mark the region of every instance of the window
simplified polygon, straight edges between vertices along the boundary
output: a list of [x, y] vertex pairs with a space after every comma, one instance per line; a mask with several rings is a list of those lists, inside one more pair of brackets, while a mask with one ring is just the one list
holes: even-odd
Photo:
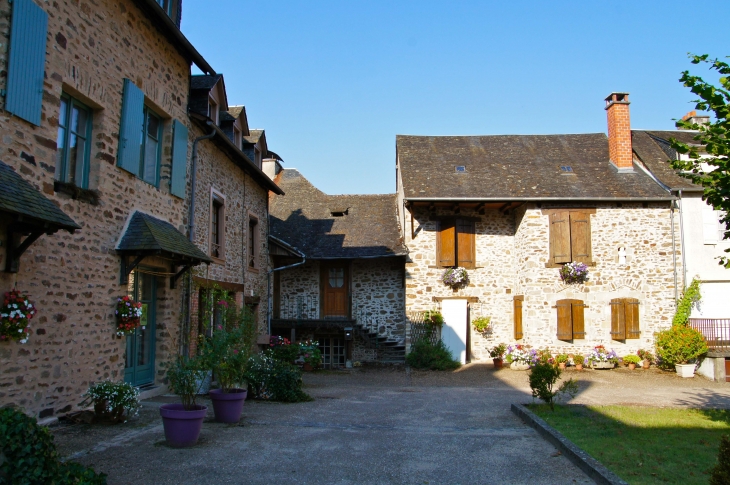
[[225, 239], [225, 198], [219, 193], [213, 192], [211, 197], [210, 228], [211, 233], [210, 240], [210, 255], [215, 258], [224, 259]]
[[585, 339], [584, 310], [587, 307], [582, 300], [566, 299], [556, 301], [557, 317], [557, 339], [564, 340]]
[[217, 125], [219, 122], [219, 106], [217, 102], [212, 95], [209, 95], [208, 112], [208, 117]]
[[261, 168], [262, 164], [262, 155], [261, 151], [258, 147], [254, 147], [254, 161], [255, 165], [259, 168]]
[[514, 338], [518, 340], [523, 338], [523, 321], [522, 323], [523, 311], [522, 311], [524, 296], [522, 295], [518, 295], [513, 297], [514, 317]]
[[234, 125], [233, 130], [233, 141], [237, 148], [241, 149], [242, 147], [242, 133], [240, 129]]
[[259, 255], [257, 250], [259, 238], [258, 231], [258, 220], [253, 216], [249, 216], [248, 236], [248, 240], [247, 244], [248, 248], [248, 265], [249, 269], [258, 269], [259, 265], [258, 260]]
[[437, 240], [437, 264], [441, 267], [447, 267], [460, 266], [465, 268], [472, 269], [476, 267], [475, 246], [475, 222], [471, 220], [446, 218], [440, 222]]
[[145, 106], [143, 111], [144, 115], [144, 120], [141, 138], [139, 175], [143, 180], [157, 187], [160, 161], [160, 146], [162, 123], [159, 117]]
[[76, 100], [63, 93], [61, 100], [58, 126], [57, 145], [56, 176], [58, 180], [84, 188], [88, 188], [90, 149], [90, 140], [92, 121], [92, 115], [91, 110]]
[[592, 264], [591, 236], [590, 225], [590, 212], [583, 210], [579, 211], [565, 210], [563, 211], [553, 211], [549, 212], [550, 222], [550, 256], [549, 265], [556, 265], [575, 261], [587, 264]]
[[163, 9], [167, 14], [168, 16], [172, 16], [172, 0], [156, 0], [157, 2]]
[[704, 244], [716, 244], [723, 240], [726, 229], [724, 223], [720, 222], [724, 212], [714, 210], [714, 208], [706, 203], [704, 203], [702, 207], [703, 236], [704, 240]]
[[640, 339], [639, 312], [639, 300], [632, 298], [618, 298], [611, 300], [610, 304], [611, 308], [611, 336], [613, 340]]

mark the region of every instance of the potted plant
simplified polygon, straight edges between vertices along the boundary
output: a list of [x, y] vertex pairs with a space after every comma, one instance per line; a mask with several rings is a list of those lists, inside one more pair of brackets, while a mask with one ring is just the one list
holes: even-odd
[[299, 347], [296, 345], [292, 345], [289, 339], [276, 335], [272, 335], [270, 338], [268, 351], [273, 358], [280, 361], [293, 364], [299, 355]]
[[483, 334], [488, 333], [491, 328], [491, 317], [487, 316], [482, 316], [472, 320], [472, 325], [476, 331]]
[[623, 363], [628, 366], [629, 370], [633, 370], [635, 369], [637, 364], [638, 364], [642, 361], [640, 357], [636, 355], [630, 354], [631, 355], [627, 355], [622, 358]]
[[537, 351], [526, 345], [521, 344], [517, 344], [513, 346], [511, 345], [507, 347], [506, 360], [509, 363], [512, 370], [527, 370], [532, 365], [537, 362]]
[[207, 406], [196, 404], [196, 398], [199, 391], [198, 385], [202, 380], [204, 372], [196, 358], [185, 359], [181, 356], [167, 366], [167, 374], [170, 389], [181, 398], [181, 403], [165, 404], [160, 407], [160, 412], [162, 419], [166, 440], [171, 447], [188, 447], [196, 444], [201, 430], [203, 421], [207, 413]]
[[221, 388], [208, 391], [212, 402], [216, 421], [226, 423], [237, 423], [240, 419], [247, 394], [247, 390], [242, 387], [244, 382], [248, 363], [255, 341], [256, 327], [252, 314], [245, 306], [239, 311], [231, 301], [226, 305], [220, 324], [215, 328], [211, 337], [206, 340], [201, 351], [202, 358], [209, 363]]
[[321, 363], [321, 352], [317, 341], [310, 340], [299, 342], [299, 359], [302, 363], [303, 370], [308, 371], [312, 371], [318, 368]]
[[576, 262], [564, 264], [560, 271], [560, 277], [563, 282], [567, 284], [580, 284], [585, 283], [588, 279], [588, 268], [587, 264]]
[[693, 377], [694, 375], [697, 359], [707, 352], [708, 348], [702, 333], [690, 327], [679, 325], [674, 325], [670, 329], [659, 332], [655, 335], [656, 349], [656, 354], [663, 367], [668, 368], [674, 366], [677, 374], [683, 377]]
[[444, 322], [443, 316], [439, 310], [426, 310], [423, 315], [425, 324], [433, 325], [438, 326], [442, 326]]
[[455, 267], [446, 269], [443, 274], [441, 280], [445, 285], [450, 287], [455, 290], [461, 287], [466, 286], [469, 282], [468, 273], [466, 269], [462, 267]]
[[602, 345], [598, 345], [590, 352], [587, 358], [591, 366], [595, 369], [613, 369], [618, 362], [618, 357], [614, 350], [609, 351]]
[[582, 372], [584, 365], [587, 365], [587, 360], [583, 355], [579, 354], [575, 354], [572, 358], [573, 365], [577, 368], [575, 369]]
[[495, 369], [501, 369], [503, 366], [503, 357], [506, 351], [507, 347], [504, 343], [500, 343], [492, 348], [489, 352], [490, 356], [493, 360], [494, 365]]
[[107, 380], [102, 382], [91, 384], [86, 393], [81, 396], [85, 398], [80, 404], [80, 406], [86, 406], [93, 405], [96, 418], [114, 423], [126, 421], [127, 418], [137, 415], [140, 406], [139, 401], [139, 390], [127, 382], [115, 382]]
[[143, 310], [142, 303], [137, 302], [128, 296], [122, 296], [117, 299], [117, 304], [115, 312], [117, 323], [116, 335], [120, 337], [125, 336], [132, 335], [140, 324], [141, 318], [143, 314]]
[[563, 353], [559, 353], [555, 358], [555, 362], [559, 365], [558, 366], [561, 370], [565, 370], [566, 366], [569, 362], [569, 358], [568, 354]]
[[4, 294], [4, 299], [0, 308], [0, 342], [13, 340], [22, 344], [26, 343], [30, 335], [30, 321], [36, 313], [36, 308], [26, 295], [21, 294], [18, 290], [14, 289]]
[[642, 361], [642, 365], [643, 369], [649, 369], [651, 364], [655, 360], [653, 355], [650, 351], [643, 349], [637, 350], [637, 355]]

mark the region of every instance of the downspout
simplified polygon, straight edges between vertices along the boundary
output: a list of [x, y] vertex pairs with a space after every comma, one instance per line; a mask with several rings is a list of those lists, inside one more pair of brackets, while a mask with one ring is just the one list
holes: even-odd
[[674, 214], [676, 205], [675, 201], [672, 201], [670, 207], [670, 218], [672, 241], [673, 267], [674, 287], [675, 309], [678, 304], [677, 269], [676, 244]]
[[[197, 164], [197, 147], [199, 142], [214, 137], [216, 133], [211, 121], [206, 121], [206, 126], [212, 127], [212, 131], [208, 134], [195, 138], [193, 142], [191, 158], [192, 158], [191, 191], [191, 196], [189, 213], [188, 236], [190, 242], [192, 243], [194, 239], [194, 221], [195, 199]], [[181, 335], [182, 348], [180, 353], [187, 358], [189, 352], [189, 342], [188, 340], [191, 320], [192, 304], [192, 271], [189, 271], [187, 281], [187, 313], [184, 320]]]
[[271, 285], [271, 275], [275, 272], [284, 270], [303, 265], [306, 261], [306, 256], [300, 252], [299, 254], [302, 259], [302, 261], [289, 265], [277, 268], [274, 268], [267, 272], [267, 301], [268, 305], [267, 312], [267, 330], [270, 336], [271, 332], [271, 316], [273, 311], [273, 307]]
[[687, 276], [686, 255], [685, 257], [686, 250], [684, 238], [683, 208], [682, 191], [681, 189], [678, 190], [679, 200], [680, 228], [680, 237], [682, 253], [682, 262], [683, 268], [682, 272], [683, 276], [683, 289], [687, 287]]

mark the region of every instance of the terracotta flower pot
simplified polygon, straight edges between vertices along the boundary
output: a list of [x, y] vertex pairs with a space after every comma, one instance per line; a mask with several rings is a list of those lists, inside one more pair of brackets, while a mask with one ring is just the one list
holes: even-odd
[[650, 361], [644, 360], [642, 365], [643, 369], [649, 369], [651, 364]]
[[629, 363], [628, 366], [629, 370], [635, 370], [636, 366], [636, 364], [634, 363]]
[[559, 369], [561, 370], [565, 370], [566, 368], [566, 363], [564, 362], [562, 362], [558, 364]]
[[583, 364], [575, 364], [576, 370], [578, 371], [582, 371], [583, 369]]
[[494, 367], [495, 369], [499, 369], [503, 368], [503, 359], [501, 358], [493, 358]]

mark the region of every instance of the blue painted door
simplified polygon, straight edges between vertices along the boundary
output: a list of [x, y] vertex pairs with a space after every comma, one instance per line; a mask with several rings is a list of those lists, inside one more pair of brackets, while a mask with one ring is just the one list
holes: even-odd
[[127, 337], [125, 363], [125, 381], [135, 386], [141, 386], [154, 383], [155, 357], [156, 298], [156, 281], [153, 275], [134, 271], [128, 287], [128, 294], [137, 301], [142, 303], [142, 310], [141, 325], [136, 329], [134, 334]]

